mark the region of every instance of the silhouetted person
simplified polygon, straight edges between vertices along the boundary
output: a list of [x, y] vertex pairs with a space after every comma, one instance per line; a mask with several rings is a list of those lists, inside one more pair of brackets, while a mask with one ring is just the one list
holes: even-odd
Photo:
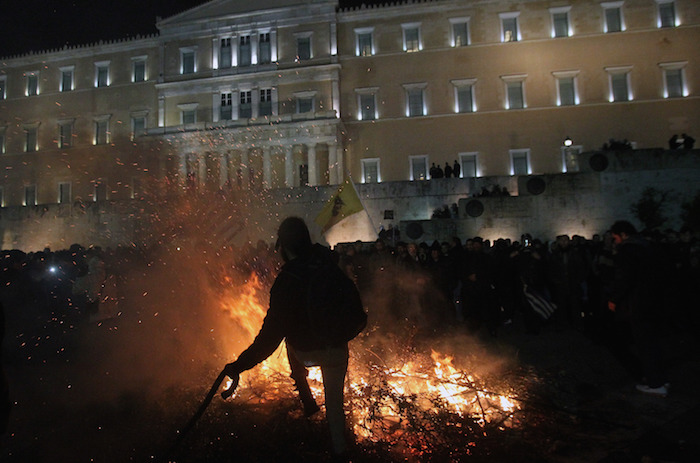
[[681, 145], [680, 141], [679, 143], [679, 138], [677, 134], [674, 134], [669, 140], [669, 148], [670, 150], [674, 150], [678, 149]]
[[[9, 390], [3, 367], [0, 363], [0, 436], [2, 436], [7, 430], [9, 420], [9, 416], [11, 407], [9, 397]], [[0, 301], [0, 362], [2, 359], [2, 348], [5, 331], [5, 326], [4, 309]]]
[[608, 308], [612, 311], [628, 318], [641, 365], [643, 375], [641, 384], [637, 384], [637, 389], [642, 392], [664, 396], [668, 393], [663, 363], [662, 348], [659, 339], [659, 334], [664, 324], [665, 318], [663, 287], [665, 268], [659, 254], [649, 241], [637, 233], [635, 227], [627, 221], [619, 221], [614, 223], [610, 230], [615, 244], [614, 262], [615, 276]]
[[451, 166], [446, 161], [444, 169], [445, 178], [450, 178], [453, 174], [453, 170]]
[[444, 177], [444, 173], [443, 169], [439, 166], [436, 166], [435, 171], [434, 178], [442, 178]]
[[347, 446], [345, 435], [345, 418], [343, 408], [343, 391], [348, 362], [348, 342], [341, 339], [325, 339], [326, 334], [315, 331], [308, 311], [312, 266], [337, 266], [329, 249], [317, 244], [312, 244], [307, 226], [301, 218], [289, 217], [282, 222], [278, 231], [277, 250], [282, 256], [285, 262], [270, 291], [270, 304], [261, 329], [251, 345], [241, 353], [237, 360], [227, 365], [224, 371], [233, 381], [233, 387], [238, 384], [239, 374], [262, 362], [274, 352], [281, 342], [285, 339], [293, 375], [307, 414], [314, 412], [315, 403], [310, 395], [306, 375], [306, 366], [320, 366], [323, 378], [326, 412], [332, 444], [333, 458], [340, 461], [346, 458]]
[[683, 133], [682, 135], [683, 139], [683, 147], [685, 150], [689, 150], [693, 149], [695, 141], [695, 139], [687, 134]]
[[452, 172], [454, 177], [456, 178], [460, 178], [461, 171], [461, 167], [457, 160], [455, 160], [453, 165]]

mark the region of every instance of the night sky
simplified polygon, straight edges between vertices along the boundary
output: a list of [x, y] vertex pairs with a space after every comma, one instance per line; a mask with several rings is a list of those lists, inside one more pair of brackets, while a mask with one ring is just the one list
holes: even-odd
[[[0, 17], [0, 57], [6, 57], [31, 51], [43, 51], [62, 47], [66, 45], [88, 44], [103, 40], [117, 39], [157, 33], [155, 25], [157, 16], [168, 17], [204, 3], [207, 0], [120, 0], [109, 2], [102, 0], [18, 0], [11, 10], [7, 8]], [[340, 0], [341, 6], [349, 6], [361, 4], [385, 3], [377, 0]]]

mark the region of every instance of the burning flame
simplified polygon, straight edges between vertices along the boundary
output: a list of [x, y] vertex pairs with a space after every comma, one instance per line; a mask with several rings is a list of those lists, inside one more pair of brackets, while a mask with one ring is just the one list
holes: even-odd
[[[498, 391], [489, 387], [475, 373], [468, 373], [454, 366], [452, 357], [433, 350], [430, 354], [414, 353], [409, 361], [385, 360], [371, 352], [371, 334], [361, 336], [352, 343], [346, 390], [348, 418], [358, 439], [372, 442], [405, 440], [423, 433], [410, 433], [410, 427], [420, 420], [428, 426], [431, 421], [447, 419], [449, 425], [471, 432], [482, 429], [489, 424], [495, 424], [500, 428], [515, 426], [514, 415], [520, 408], [516, 393], [506, 387]], [[266, 312], [264, 301], [268, 296], [259, 278], [253, 274], [243, 285], [231, 291], [223, 300], [222, 307], [247, 336], [243, 348], [252, 340], [259, 330]], [[292, 385], [284, 342], [274, 354], [259, 366], [244, 374], [237, 395], [246, 387], [253, 387], [262, 395], [261, 401], [293, 395]], [[309, 383], [313, 394], [318, 400], [323, 398], [322, 374], [319, 367], [311, 367], [309, 371]], [[409, 441], [406, 446], [420, 450], [424, 444]]]

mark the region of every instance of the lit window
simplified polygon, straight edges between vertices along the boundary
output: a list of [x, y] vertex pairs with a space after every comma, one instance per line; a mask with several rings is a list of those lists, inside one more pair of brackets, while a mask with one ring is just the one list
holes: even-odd
[[269, 32], [259, 33], [258, 58], [258, 62], [261, 64], [267, 64], [272, 62], [272, 57], [271, 36]]
[[373, 36], [374, 28], [361, 28], [359, 29], [355, 29], [355, 36], [356, 56], [373, 56], [376, 52], [374, 46]]
[[569, 14], [571, 7], [567, 6], [568, 7], [550, 8], [549, 10], [551, 15], [552, 25], [552, 30], [551, 34], [553, 38], [569, 37], [572, 33], [569, 18]]
[[451, 46], [456, 47], [466, 46], [470, 44], [469, 27], [469, 18], [451, 18], [450, 20], [452, 37], [451, 38]]
[[0, 154], [5, 154], [6, 152], [6, 127], [0, 127]]
[[26, 96], [33, 96], [38, 95], [39, 91], [38, 86], [38, 72], [32, 72], [26, 74]]
[[608, 33], [624, 31], [625, 28], [622, 10], [623, 1], [617, 1], [615, 2], [606, 2], [600, 3], [604, 10], [604, 32]]
[[511, 12], [509, 13], [503, 13], [499, 14], [501, 21], [502, 34], [501, 37], [502, 42], [512, 42], [521, 40], [518, 24], [518, 20], [519, 12]]
[[511, 161], [511, 175], [527, 175], [531, 173], [530, 162], [530, 149], [519, 149], [517, 150], [509, 150], [510, 157]]
[[[568, 146], [561, 146], [562, 162], [562, 173], [572, 172], [571, 173], [580, 171], [580, 168], [577, 155], [583, 152], [583, 147], [580, 145], [572, 145]], [[568, 139], [569, 143], [572, 140]]]
[[109, 134], [110, 136], [109, 127], [109, 116], [104, 116], [95, 120], [95, 126], [94, 145], [104, 145], [109, 143]]
[[61, 67], [60, 70], [61, 74], [60, 89], [58, 89], [62, 92], [68, 92], [74, 90], [74, 66], [67, 67]]
[[312, 58], [311, 35], [310, 33], [305, 33], [296, 36], [297, 53], [296, 56], [298, 60], [308, 60]]
[[185, 125], [194, 124], [197, 122], [197, 115], [196, 115], [198, 104], [196, 103], [188, 103], [184, 104], [179, 104], [178, 108], [180, 111], [181, 124]]
[[71, 196], [71, 182], [60, 182], [58, 185], [58, 204], [70, 204], [72, 199]]
[[6, 80], [6, 76], [0, 76], [0, 100], [4, 100], [6, 97], [6, 88], [7, 84]]
[[36, 152], [38, 149], [38, 126], [29, 126], [25, 128], [25, 152]]
[[358, 120], [375, 120], [377, 116], [376, 97], [377, 87], [373, 87], [371, 88], [366, 88], [356, 89], [358, 108]]
[[505, 84], [506, 95], [505, 104], [506, 109], [522, 109], [527, 107], [526, 104], [524, 82], [527, 76], [525, 75], [510, 75], [508, 76], [501, 76], [501, 78]]
[[417, 156], [409, 156], [410, 176], [411, 181], [428, 180], [428, 155], [419, 155]]
[[675, 2], [672, 0], [656, 0], [658, 7], [658, 27], [662, 28], [667, 27], [675, 27], [679, 25], [677, 19], [675, 9]]
[[406, 95], [406, 115], [409, 117], [423, 116], [427, 114], [427, 109], [426, 111], [424, 94], [427, 84], [423, 83], [417, 84], [407, 84], [403, 85]]
[[381, 182], [380, 171], [380, 158], [368, 158], [366, 159], [362, 159], [362, 183], [377, 183]]
[[313, 111], [313, 97], [298, 97], [296, 100], [296, 113], [307, 113]]
[[243, 35], [239, 36], [238, 45], [238, 66], [250, 66], [252, 63], [252, 56], [251, 35]]
[[132, 59], [132, 82], [144, 82], [147, 80], [146, 63], [146, 57], [137, 57]]
[[220, 40], [219, 57], [219, 69], [231, 68], [232, 64], [232, 55], [231, 38], [223, 38]]
[[136, 137], [141, 136], [146, 134], [147, 130], [147, 111], [140, 111], [131, 114], [131, 122], [132, 140]]
[[109, 68], [110, 62], [106, 61], [95, 63], [95, 87], [107, 87], [110, 85], [109, 72]]
[[474, 92], [474, 86], [476, 82], [476, 79], [462, 79], [460, 80], [453, 80], [455, 100], [455, 112], [460, 113], [469, 113], [475, 111]]
[[556, 80], [557, 90], [557, 106], [567, 106], [580, 104], [577, 89], [577, 78], [579, 71], [557, 71], [552, 73]]
[[460, 171], [460, 178], [474, 178], [478, 176], [478, 153], [459, 153], [459, 160], [461, 168]]
[[422, 49], [420, 38], [420, 23], [411, 23], [402, 25], [403, 37], [403, 45], [404, 51], [409, 52], [414, 52], [418, 51]]
[[196, 53], [194, 49], [189, 48], [185, 48], [180, 50], [181, 67], [180, 72], [182, 74], [191, 74], [196, 72]]
[[93, 191], [93, 202], [103, 201], [107, 199], [107, 183], [103, 179], [99, 181], [95, 182]]
[[231, 120], [233, 115], [233, 100], [231, 92], [225, 92], [220, 94], [220, 109], [219, 120]]
[[259, 116], [269, 116], [273, 115], [273, 108], [272, 99], [273, 93], [272, 88], [264, 88], [259, 90], [260, 101], [259, 104]]
[[58, 148], [63, 149], [68, 148], [72, 146], [73, 124], [73, 121], [60, 121], [58, 128], [59, 131], [58, 136]]
[[24, 206], [33, 206], [37, 205], [37, 189], [36, 185], [26, 185], [24, 188]]
[[252, 117], [252, 91], [248, 90], [239, 91], [239, 111], [238, 115], [239, 119], [247, 119]]
[[632, 100], [632, 94], [630, 86], [630, 76], [631, 66], [625, 66], [621, 67], [609, 67], [605, 68], [609, 76], [609, 102], [624, 102]]
[[685, 82], [685, 66], [687, 65], [687, 61], [679, 62], [659, 63], [663, 73], [664, 93], [664, 98], [675, 98], [688, 96], [688, 93]]
[[4, 202], [5, 197], [4, 193], [4, 189], [1, 185], [0, 188], [0, 207], [5, 207], [5, 200]]

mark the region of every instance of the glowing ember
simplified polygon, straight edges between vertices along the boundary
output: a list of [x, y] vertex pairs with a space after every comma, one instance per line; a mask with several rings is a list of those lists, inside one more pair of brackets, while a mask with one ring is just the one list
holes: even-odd
[[[427, 441], [444, 432], [445, 427], [454, 429], [463, 434], [482, 433], [489, 426], [500, 428], [515, 426], [514, 415], [520, 408], [516, 393], [507, 386], [490, 386], [474, 373], [468, 373], [454, 366], [452, 357], [433, 350], [430, 355], [413, 352], [410, 360], [383, 359], [371, 350], [373, 338], [378, 336], [376, 331], [359, 337], [351, 344], [351, 355], [346, 391], [348, 417], [359, 441], [400, 443], [412, 453], [424, 453], [430, 446]], [[243, 374], [237, 395], [246, 395], [246, 399], [265, 401], [278, 397], [292, 397], [294, 393], [284, 344], [270, 358], [261, 365]], [[245, 333], [241, 348], [245, 348], [258, 332], [266, 312], [267, 291], [256, 276], [251, 276], [245, 285], [231, 291], [224, 299], [222, 306]], [[315, 398], [323, 400], [323, 390], [320, 368], [310, 368], [309, 383]], [[401, 351], [400, 346], [391, 351]]]

